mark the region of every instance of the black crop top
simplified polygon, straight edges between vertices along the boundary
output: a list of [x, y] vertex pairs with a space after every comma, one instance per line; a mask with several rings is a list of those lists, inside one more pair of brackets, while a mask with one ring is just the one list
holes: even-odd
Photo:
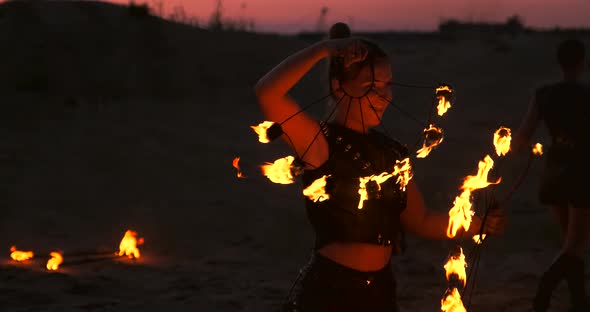
[[540, 118], [544, 121], [553, 140], [553, 144], [561, 144], [568, 145], [572, 147], [580, 143], [585, 144], [587, 134], [585, 129], [590, 121], [590, 88], [586, 85], [576, 82], [561, 82], [554, 84], [544, 86], [536, 90], [536, 103]]
[[406, 207], [406, 194], [397, 182], [397, 176], [393, 176], [378, 186], [375, 182], [369, 182], [366, 187], [369, 199], [364, 201], [362, 209], [358, 209], [360, 198], [360, 177], [367, 177], [385, 172], [392, 173], [397, 160], [401, 161], [408, 156], [407, 148], [398, 142], [374, 130], [365, 135], [336, 124], [322, 124], [322, 129], [329, 146], [329, 159], [317, 169], [304, 171], [302, 178], [304, 188], [325, 175], [329, 176], [326, 180], [325, 192], [330, 196], [328, 200], [315, 202], [305, 197], [308, 218], [316, 234], [315, 250], [333, 242], [357, 242], [381, 245], [399, 245], [401, 231], [400, 214]]

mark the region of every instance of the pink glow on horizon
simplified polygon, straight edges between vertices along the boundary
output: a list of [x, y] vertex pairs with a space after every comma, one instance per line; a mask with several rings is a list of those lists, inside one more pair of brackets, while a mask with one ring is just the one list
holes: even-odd
[[[322, 7], [328, 7], [329, 11], [326, 17], [326, 25], [338, 21], [346, 21], [356, 30], [434, 30], [441, 20], [452, 18], [477, 21], [502, 22], [514, 14], [520, 15], [527, 26], [543, 28], [564, 27], [590, 27], [590, 1], [586, 0], [426, 0], [401, 1], [381, 0], [299, 0], [292, 1], [273, 0], [222, 0], [225, 17], [236, 20], [242, 18], [255, 20], [257, 30], [280, 32], [295, 32], [315, 29]], [[201, 24], [206, 24], [218, 0], [161, 0], [164, 5], [164, 16], [168, 16], [175, 6], [183, 6], [188, 15], [197, 17]], [[136, 3], [146, 3], [150, 5], [159, 0], [135, 0]], [[110, 2], [127, 4], [130, 0], [110, 0]]]

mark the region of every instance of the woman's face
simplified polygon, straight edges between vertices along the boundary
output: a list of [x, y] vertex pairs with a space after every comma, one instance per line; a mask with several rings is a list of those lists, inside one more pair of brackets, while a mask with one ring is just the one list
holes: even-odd
[[392, 71], [389, 62], [385, 59], [374, 63], [374, 77], [370, 66], [363, 67], [355, 78], [342, 83], [341, 87], [344, 91], [338, 90], [339, 82], [334, 82], [335, 96], [338, 99], [342, 98], [339, 104], [336, 120], [342, 124], [351, 128], [362, 127], [371, 127], [379, 124], [384, 112], [392, 98], [392, 92], [391, 88], [392, 80]]

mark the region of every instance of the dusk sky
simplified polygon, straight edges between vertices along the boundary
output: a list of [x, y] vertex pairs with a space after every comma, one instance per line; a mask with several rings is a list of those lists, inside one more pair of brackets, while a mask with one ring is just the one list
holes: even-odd
[[[557, 26], [564, 27], [590, 27], [590, 0], [415, 0], [397, 1], [391, 0], [222, 0], [224, 11], [226, 18], [238, 19], [242, 17], [255, 20], [256, 30], [275, 32], [295, 32], [314, 29], [319, 17], [321, 8], [325, 6], [329, 8], [326, 20], [328, 24], [338, 21], [348, 22], [355, 30], [434, 30], [442, 19], [454, 18], [478, 21], [503, 21], [511, 15], [518, 14], [522, 17], [526, 25], [535, 27], [550, 28]], [[188, 15], [197, 17], [202, 24], [207, 22], [218, 0], [162, 0], [165, 8], [165, 15], [169, 14], [175, 6], [183, 6]], [[135, 0], [135, 2], [153, 4], [156, 0]], [[130, 0], [110, 0], [114, 2], [127, 4]]]

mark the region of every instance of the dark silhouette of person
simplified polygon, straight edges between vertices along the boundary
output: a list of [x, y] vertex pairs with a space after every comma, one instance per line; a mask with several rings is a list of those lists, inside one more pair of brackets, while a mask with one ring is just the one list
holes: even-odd
[[540, 184], [539, 199], [541, 203], [550, 206], [560, 226], [563, 237], [562, 250], [547, 271], [542, 275], [533, 302], [534, 311], [539, 312], [547, 311], [550, 304], [552, 292], [563, 279], [567, 281], [573, 307], [572, 312], [590, 311], [585, 291], [583, 253], [586, 249], [590, 238], [590, 202], [585, 181], [590, 173], [586, 152], [587, 129], [590, 119], [590, 86], [579, 81], [586, 67], [585, 60], [585, 46], [581, 41], [572, 39], [561, 42], [557, 49], [557, 60], [561, 67], [563, 76], [561, 81], [538, 88], [531, 101], [528, 110], [515, 136], [513, 147], [515, 153], [528, 148], [530, 139], [541, 120], [545, 123], [551, 138], [551, 143], [545, 154], [545, 162]]

